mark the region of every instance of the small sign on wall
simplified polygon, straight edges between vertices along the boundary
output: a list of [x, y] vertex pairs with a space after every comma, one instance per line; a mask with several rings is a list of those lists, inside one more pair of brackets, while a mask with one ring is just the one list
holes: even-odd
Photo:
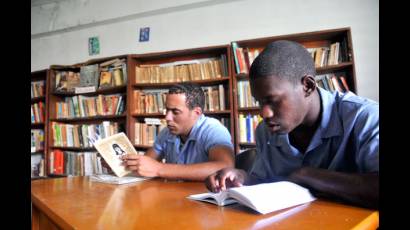
[[149, 41], [149, 39], [150, 27], [143, 27], [145, 28], [140, 28], [140, 31], [139, 42], [144, 42]]
[[96, 55], [100, 53], [100, 47], [99, 38], [97, 37], [90, 37], [88, 43], [89, 55]]

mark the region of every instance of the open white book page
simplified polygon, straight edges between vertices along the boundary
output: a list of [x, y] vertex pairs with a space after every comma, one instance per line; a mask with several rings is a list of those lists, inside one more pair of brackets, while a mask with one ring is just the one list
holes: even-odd
[[223, 206], [236, 203], [238, 202], [234, 199], [228, 197], [228, 192], [226, 191], [222, 191], [224, 192], [216, 193], [205, 193], [192, 195], [188, 196], [188, 198], [194, 200], [203, 201], [215, 204], [219, 206]]
[[312, 196], [309, 190], [294, 183], [285, 181], [280, 181], [282, 182], [267, 183], [249, 186], [246, 186], [231, 188], [219, 193], [206, 193], [191, 195], [186, 198], [212, 203], [221, 206], [238, 202], [262, 214], [264, 214], [313, 201], [317, 198]]
[[264, 214], [286, 208], [305, 203], [310, 202], [316, 199], [316, 198], [312, 196], [308, 189], [291, 182], [281, 181], [282, 182], [266, 183], [249, 186], [245, 186], [233, 188], [229, 188], [229, 196], [237, 200], [241, 203], [251, 208], [260, 213]]
[[126, 135], [122, 132], [94, 142], [94, 146], [114, 172], [118, 177], [122, 177], [132, 172], [126, 169], [122, 162], [120, 158], [123, 154], [137, 154], [136, 150], [131, 143]]
[[114, 175], [106, 174], [100, 174], [96, 175], [92, 175], [90, 176], [90, 180], [93, 181], [105, 183], [114, 184], [121, 184], [132, 183], [146, 180], [151, 178], [146, 177], [128, 176], [118, 177]]

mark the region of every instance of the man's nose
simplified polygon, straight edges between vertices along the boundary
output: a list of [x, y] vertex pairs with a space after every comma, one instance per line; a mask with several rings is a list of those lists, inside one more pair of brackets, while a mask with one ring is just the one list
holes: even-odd
[[272, 118], [274, 116], [274, 112], [271, 106], [266, 104], [267, 105], [263, 105], [261, 110], [261, 114], [262, 118]]
[[167, 121], [171, 121], [172, 119], [172, 112], [170, 111], [166, 111], [165, 120]]

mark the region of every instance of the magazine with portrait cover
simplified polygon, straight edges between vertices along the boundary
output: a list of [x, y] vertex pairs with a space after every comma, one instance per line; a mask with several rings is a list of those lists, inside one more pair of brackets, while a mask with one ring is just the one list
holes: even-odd
[[138, 154], [128, 138], [122, 131], [121, 133], [115, 134], [106, 138], [98, 140], [94, 142], [94, 146], [110, 167], [117, 177], [122, 177], [131, 173], [131, 171], [126, 169], [126, 168], [122, 163], [121, 156], [125, 154]]

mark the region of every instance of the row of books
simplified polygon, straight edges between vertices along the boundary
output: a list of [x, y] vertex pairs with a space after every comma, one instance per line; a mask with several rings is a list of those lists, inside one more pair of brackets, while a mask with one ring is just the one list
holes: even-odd
[[[135, 102], [134, 113], [138, 114], [151, 113], [164, 113], [165, 109], [166, 96], [169, 90], [159, 89], [161, 90], [133, 90], [133, 97]], [[226, 109], [225, 96], [225, 90], [224, 85], [220, 84], [217, 86], [202, 86], [205, 96], [205, 102], [204, 111], [218, 111]]]
[[347, 83], [346, 77], [341, 73], [330, 73], [332, 74], [328, 74], [316, 75], [316, 82], [317, 86], [318, 86], [329, 91], [333, 92], [336, 90], [342, 93], [348, 92], [349, 91], [349, 87]]
[[49, 173], [52, 174], [63, 175], [82, 176], [86, 176], [96, 174], [101, 174], [108, 171], [101, 165], [101, 156], [99, 156], [97, 152], [78, 152], [64, 151], [58, 149], [52, 150], [49, 155]]
[[243, 80], [245, 81], [239, 81], [237, 82], [238, 98], [238, 102], [239, 108], [256, 107], [260, 106], [259, 105], [259, 104], [254, 98], [251, 94], [251, 91], [249, 81]]
[[44, 150], [44, 143], [45, 145], [44, 139], [45, 141], [44, 134], [44, 130], [40, 129], [31, 129], [31, 152], [36, 152], [42, 150]]
[[32, 104], [31, 107], [31, 123], [43, 123], [45, 119], [44, 117], [45, 115], [45, 106], [43, 102], [41, 100], [40, 102]]
[[262, 119], [259, 115], [255, 115], [247, 114], [246, 116], [243, 114], [239, 114], [239, 141], [242, 142], [255, 143], [255, 133], [257, 126], [262, 120]]
[[44, 177], [45, 175], [45, 162], [42, 154], [33, 154], [35, 155], [31, 155], [31, 178], [40, 177]]
[[157, 90], [134, 90], [133, 93], [133, 98], [135, 103], [134, 112], [135, 113], [139, 114], [150, 113], [162, 113], [166, 110], [165, 109], [166, 96], [168, 92], [169, 91], [164, 89], [161, 89]]
[[66, 97], [64, 102], [58, 102], [55, 104], [56, 108], [56, 114], [57, 118], [67, 118], [90, 117], [94, 116], [115, 115], [121, 115], [125, 110], [125, 96], [118, 94], [112, 94], [114, 95], [109, 95], [87, 96], [79, 95], [71, 97]]
[[315, 65], [315, 67], [322, 67], [330, 65], [336, 65], [350, 60], [350, 56], [348, 50], [347, 44], [345, 39], [340, 42], [337, 42], [333, 43], [329, 46], [313, 48], [307, 48], [308, 51], [311, 55], [314, 61]]
[[[347, 45], [347, 41], [344, 37], [340, 42], [336, 42], [332, 43], [328, 46], [311, 48], [307, 48], [313, 59], [316, 67], [323, 67], [329, 65], [336, 65], [343, 62], [347, 62], [351, 59], [351, 55], [349, 51]], [[235, 65], [235, 70], [237, 74], [247, 74], [249, 71], [251, 65], [257, 56], [262, 52], [263, 48], [257, 47], [239, 47], [236, 42], [232, 42], [232, 47]]]
[[237, 74], [241, 74], [242, 73], [247, 74], [249, 71], [251, 65], [258, 55], [262, 52], [263, 48], [255, 47], [239, 47], [237, 43], [232, 41], [231, 45], [234, 58], [235, 66], [235, 70]]
[[31, 98], [35, 98], [40, 97], [45, 95], [45, 81], [33, 81], [35, 82], [31, 82]]
[[119, 59], [118, 58], [104, 62], [100, 64], [100, 78], [99, 87], [100, 89], [104, 88], [108, 88], [118, 86], [126, 85], [127, 83], [127, 71], [125, 59]]
[[225, 90], [224, 85], [220, 84], [217, 86], [212, 86], [202, 87], [203, 90], [205, 95], [205, 103], [204, 110], [207, 111], [217, 111], [224, 110], [226, 109], [225, 100]]
[[185, 61], [180, 61], [171, 63], [159, 64], [151, 64], [136, 66], [136, 83], [159, 83], [178, 82], [209, 79], [220, 78], [224, 76], [229, 76], [226, 55], [222, 54], [221, 58], [205, 59], [200, 59]]
[[165, 119], [147, 118], [145, 118], [144, 123], [141, 123], [137, 122], [133, 125], [135, 125], [135, 134], [134, 143], [138, 145], [153, 145], [153, 144], [161, 130], [166, 127], [166, 123]]
[[77, 93], [82, 88], [91, 88], [90, 92], [103, 88], [126, 85], [127, 81], [127, 70], [126, 66], [125, 59], [115, 59], [99, 64], [88, 65], [79, 67], [81, 71], [77, 72], [70, 70], [61, 70], [55, 71], [55, 92], [73, 92]]
[[53, 146], [68, 147], [81, 147], [85, 148], [93, 146], [91, 140], [90, 142], [89, 137], [92, 138], [98, 135], [102, 138], [104, 138], [120, 132], [124, 130], [123, 124], [116, 122], [104, 121], [100, 124], [67, 124], [55, 122], [51, 123], [53, 143]]

